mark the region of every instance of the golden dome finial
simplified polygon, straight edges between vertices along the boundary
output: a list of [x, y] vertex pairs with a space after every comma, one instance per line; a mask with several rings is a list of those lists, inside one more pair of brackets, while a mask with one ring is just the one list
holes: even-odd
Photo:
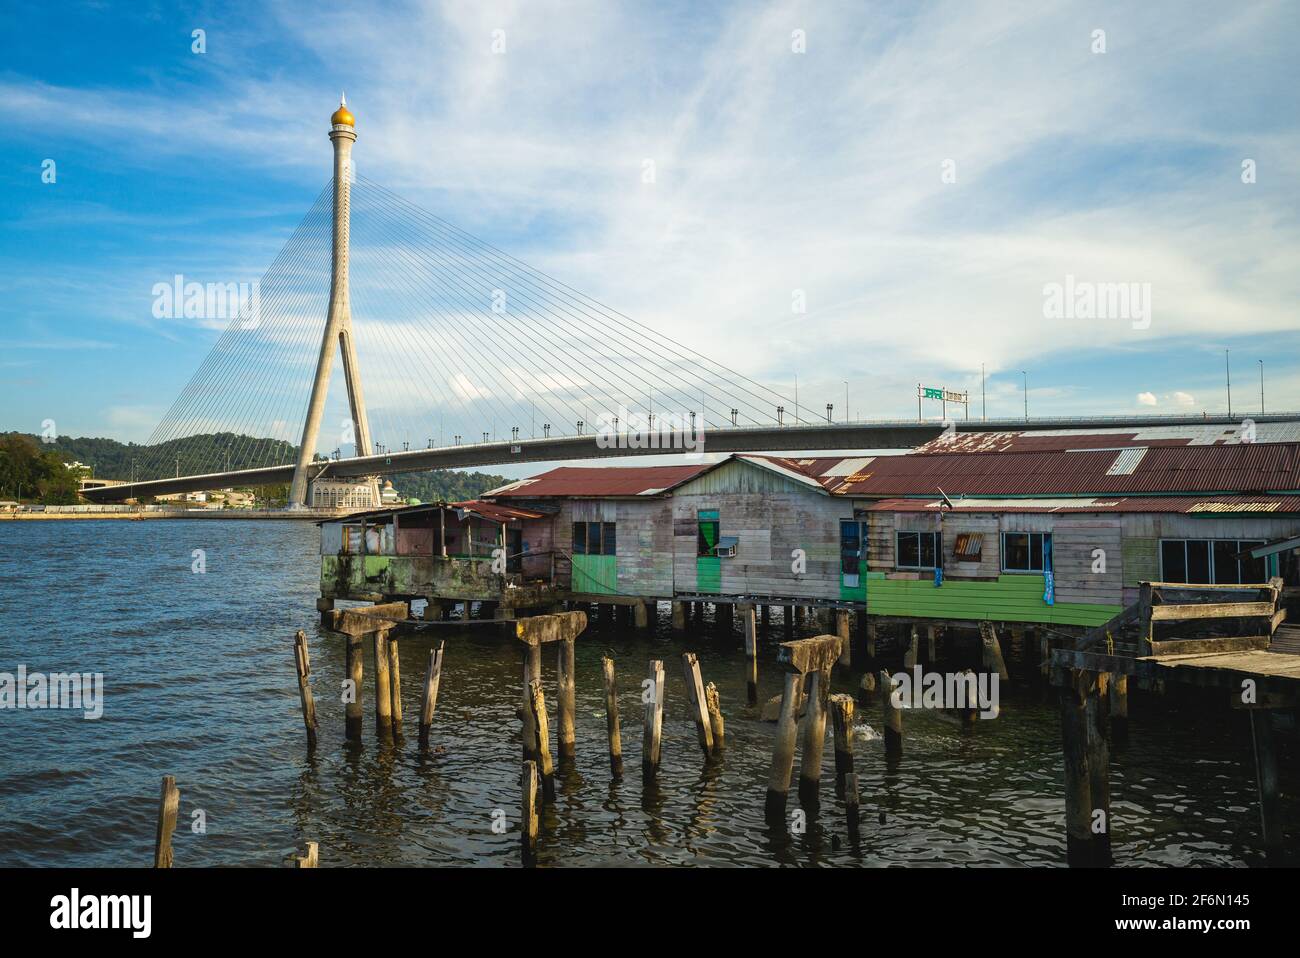
[[347, 109], [345, 93], [341, 95], [339, 108], [333, 114], [330, 122], [334, 125], [341, 125], [355, 126], [355, 120], [353, 114]]

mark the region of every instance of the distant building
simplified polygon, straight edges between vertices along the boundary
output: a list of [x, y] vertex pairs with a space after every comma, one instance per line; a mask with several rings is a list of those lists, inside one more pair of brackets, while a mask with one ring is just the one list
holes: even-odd
[[395, 489], [391, 480], [385, 480], [383, 486], [380, 497], [382, 505], [402, 505], [403, 501]]
[[[353, 480], [323, 478], [312, 481], [309, 502], [312, 508], [363, 510], [375, 508], [380, 504], [375, 499], [375, 487], [373, 481], [365, 479]], [[390, 482], [387, 489], [391, 490]]]

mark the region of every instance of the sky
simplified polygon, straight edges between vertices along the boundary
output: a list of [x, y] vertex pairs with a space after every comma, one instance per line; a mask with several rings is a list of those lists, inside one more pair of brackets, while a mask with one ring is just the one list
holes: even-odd
[[[217, 341], [222, 326], [207, 319], [156, 317], [154, 285], [178, 274], [203, 282], [254, 282], [266, 271], [332, 175], [327, 121], [344, 89], [357, 119], [357, 170], [370, 180], [631, 317], [788, 396], [797, 377], [802, 403], [862, 418], [914, 418], [917, 382], [971, 392], [973, 416], [1072, 415], [1224, 412], [1227, 349], [1234, 411], [1259, 410], [1261, 359], [1267, 411], [1300, 410], [1300, 88], [1298, 3], [622, 3], [610, 2], [136, 2], [6, 3], [0, 13], [0, 98], [7, 120], [0, 146], [0, 261], [7, 292], [0, 310], [0, 429], [115, 438], [145, 441]], [[1133, 294], [1121, 310], [1089, 310], [1086, 296], [1121, 285]]]

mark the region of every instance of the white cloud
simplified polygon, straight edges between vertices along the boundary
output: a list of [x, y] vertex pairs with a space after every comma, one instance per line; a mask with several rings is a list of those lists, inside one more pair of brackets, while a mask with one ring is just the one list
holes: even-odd
[[1150, 392], [1142, 392], [1137, 395], [1137, 400], [1139, 404], [1149, 406], [1155, 406], [1159, 403], [1156, 395]]

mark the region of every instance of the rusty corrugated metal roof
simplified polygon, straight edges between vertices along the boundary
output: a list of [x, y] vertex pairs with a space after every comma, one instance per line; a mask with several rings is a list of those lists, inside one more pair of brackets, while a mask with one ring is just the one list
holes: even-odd
[[1222, 493], [1226, 494], [1300, 490], [1300, 443], [1254, 444], [1151, 447], [1132, 467], [1132, 472], [1113, 472], [1118, 459], [1133, 457], [1117, 449], [1086, 449], [1064, 452], [1004, 452], [929, 454], [877, 457], [862, 474], [846, 478], [832, 490], [835, 494], [874, 497], [932, 495], [941, 489], [949, 495], [1044, 495]]
[[626, 497], [663, 495], [673, 488], [712, 468], [716, 464], [701, 463], [684, 466], [625, 467], [561, 467], [532, 478], [517, 481], [482, 494], [483, 498], [516, 498], [525, 499], [554, 497], [571, 498]]
[[450, 504], [451, 508], [471, 512], [491, 521], [506, 522], [517, 520], [542, 518], [544, 513], [519, 508], [480, 500], [468, 500]]
[[[1022, 498], [972, 497], [953, 499], [953, 511], [961, 513], [1163, 513], [1184, 514], [1217, 513], [1238, 515], [1245, 514], [1300, 514], [1300, 495], [1277, 496], [1246, 496], [1190, 497], [1168, 496]], [[937, 513], [943, 503], [942, 499], [895, 498], [876, 501], [865, 507], [868, 511]]]
[[1247, 432], [1237, 425], [1172, 425], [1164, 426], [1012, 431], [998, 432], [957, 432], [937, 438], [913, 451], [918, 454], [969, 452], [1046, 452], [1093, 448], [1119, 448], [1131, 446], [1183, 446], [1232, 445], [1248, 442], [1265, 443], [1292, 443], [1300, 441], [1300, 422], [1267, 422], [1254, 424], [1253, 432]]

